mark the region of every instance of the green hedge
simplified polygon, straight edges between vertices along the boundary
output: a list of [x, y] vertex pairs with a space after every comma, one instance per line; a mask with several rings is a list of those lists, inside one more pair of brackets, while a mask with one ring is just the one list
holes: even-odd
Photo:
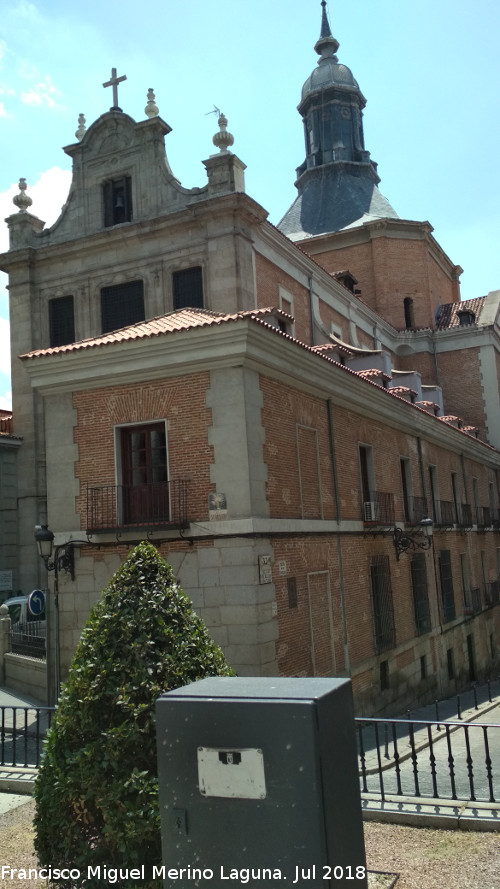
[[[194, 612], [190, 602], [177, 585], [172, 571], [151, 544], [141, 543], [136, 547], [111, 580], [89, 618], [78, 645], [47, 742], [35, 789], [35, 846], [41, 865], [57, 868], [69, 867], [81, 870], [83, 878], [63, 885], [86, 886], [87, 866], [134, 867], [161, 863], [160, 827], [157, 778], [155, 720], [155, 701], [162, 693], [207, 676], [233, 674], [222, 653], [210, 637], [201, 619]], [[109, 886], [108, 881], [92, 879], [91, 887]], [[122, 887], [135, 885], [121, 880]]]

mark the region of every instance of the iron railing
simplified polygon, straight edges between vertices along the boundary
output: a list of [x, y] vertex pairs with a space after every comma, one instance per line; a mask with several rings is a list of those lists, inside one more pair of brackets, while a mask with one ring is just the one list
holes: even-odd
[[44, 739], [51, 723], [55, 708], [51, 707], [24, 707], [0, 706], [0, 766], [24, 768], [37, 768], [40, 762]]
[[408, 497], [408, 510], [405, 509], [405, 522], [409, 524], [419, 524], [424, 518], [428, 518], [428, 511], [427, 498], [419, 496]]
[[46, 660], [46, 621], [19, 622], [11, 624], [10, 638], [11, 642], [11, 652], [17, 654], [42, 660]]
[[456, 520], [454, 503], [451, 501], [436, 500], [433, 504], [433, 515], [434, 525], [438, 528], [449, 528], [453, 526]]
[[479, 588], [472, 588], [469, 590], [464, 590], [464, 615], [473, 615], [477, 614], [482, 610], [482, 606], [480, 590]]
[[492, 525], [492, 515], [491, 511], [489, 507], [484, 506], [482, 507], [476, 507], [475, 511], [476, 513], [476, 524], [478, 528], [483, 529], [490, 528]]
[[177, 479], [163, 483], [137, 486], [127, 485], [108, 485], [88, 488], [87, 501], [87, 533], [105, 530], [113, 530], [119, 528], [150, 526], [169, 526], [177, 528], [184, 528], [188, 526], [187, 507], [187, 491], [188, 481], [184, 479]]
[[494, 768], [490, 749], [492, 744], [500, 744], [500, 725], [474, 722], [447, 721], [438, 723], [434, 721], [397, 719], [357, 719], [356, 721], [358, 749], [360, 785], [362, 793], [374, 793], [385, 799], [386, 795], [443, 799], [497, 802], [500, 798], [500, 769]]
[[457, 523], [459, 527], [468, 528], [472, 528], [473, 522], [472, 508], [470, 504], [462, 503], [458, 507]]
[[395, 517], [394, 494], [381, 492], [370, 492], [368, 501], [363, 501], [363, 522], [366, 524], [372, 524], [388, 526], [389, 525], [394, 525], [395, 521]]
[[499, 580], [495, 580], [490, 582], [485, 585], [485, 603], [488, 607], [499, 603], [500, 599], [500, 584]]

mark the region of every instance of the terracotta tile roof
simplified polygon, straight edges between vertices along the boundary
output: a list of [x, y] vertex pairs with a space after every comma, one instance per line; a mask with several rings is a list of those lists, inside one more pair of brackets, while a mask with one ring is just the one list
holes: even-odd
[[2, 411], [2, 416], [0, 416], [0, 433], [12, 434], [13, 429], [12, 420], [12, 414], [8, 414]]
[[217, 325], [249, 317], [259, 320], [273, 317], [293, 322], [293, 317], [278, 309], [271, 307], [254, 309], [230, 314], [218, 313], [202, 309], [186, 308], [142, 322], [137, 323], [103, 335], [78, 342], [56, 347], [34, 350], [19, 357], [26, 359], [31, 359], [39, 357], [60, 354], [102, 346], [115, 343], [159, 336], [179, 331], [184, 331], [206, 326]]
[[439, 307], [436, 319], [436, 330], [442, 330], [460, 327], [460, 320], [459, 313], [465, 311], [470, 311], [474, 313], [476, 325], [479, 321], [486, 297], [485, 296], [442, 305]]

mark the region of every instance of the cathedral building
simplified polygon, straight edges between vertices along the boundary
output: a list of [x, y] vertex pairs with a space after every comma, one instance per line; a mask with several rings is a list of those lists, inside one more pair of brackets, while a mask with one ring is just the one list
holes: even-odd
[[[51, 697], [65, 674], [91, 606], [132, 545], [149, 538], [173, 567], [179, 581], [239, 675], [351, 676], [358, 714], [392, 711], [445, 694], [498, 668], [500, 547], [499, 291], [460, 303], [459, 272], [437, 243], [429, 223], [401, 219], [379, 190], [378, 170], [365, 147], [362, 116], [365, 100], [350, 70], [340, 62], [323, 3], [318, 63], [303, 87], [299, 110], [304, 122], [306, 158], [297, 171], [297, 197], [276, 228], [245, 190], [244, 165], [232, 151], [233, 139], [221, 114], [204, 188], [183, 188], [169, 166], [164, 143], [170, 131], [149, 89], [144, 119], [137, 122], [118, 106], [118, 77], [113, 73], [113, 107], [87, 128], [82, 116], [75, 142], [64, 149], [73, 161], [73, 183], [59, 220], [49, 229], [33, 214], [23, 179], [9, 220], [10, 250], [0, 257], [0, 267], [9, 273], [13, 367], [13, 417], [4, 451], [17, 463], [17, 554], [15, 589], [49, 585], [53, 627], [49, 664]], [[35, 526], [54, 541], [53, 570], [46, 576], [32, 540]]]

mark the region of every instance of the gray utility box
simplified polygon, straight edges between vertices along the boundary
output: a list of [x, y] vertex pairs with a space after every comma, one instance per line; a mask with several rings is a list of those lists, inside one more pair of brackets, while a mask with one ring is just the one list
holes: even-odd
[[165, 887], [217, 887], [243, 884], [274, 888], [280, 879], [297, 886], [367, 888], [367, 881], [351, 689], [350, 680], [210, 677], [163, 695], [157, 702], [157, 733], [162, 841]]

